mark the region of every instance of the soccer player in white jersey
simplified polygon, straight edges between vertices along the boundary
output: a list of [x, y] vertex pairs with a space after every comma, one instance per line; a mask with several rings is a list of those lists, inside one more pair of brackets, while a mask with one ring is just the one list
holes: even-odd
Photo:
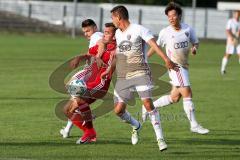
[[111, 15], [114, 25], [118, 28], [115, 35], [117, 44], [116, 58], [115, 65], [113, 63], [112, 67], [116, 66], [117, 76], [117, 81], [115, 85], [114, 92], [114, 100], [115, 106], [114, 110], [117, 115], [125, 122], [131, 124], [133, 129], [132, 136], [132, 143], [133, 145], [137, 144], [138, 140], [138, 133], [141, 127], [140, 122], [133, 118], [130, 114], [126, 109], [127, 101], [131, 99], [134, 91], [137, 91], [145, 107], [148, 112], [154, 129], [156, 134], [159, 150], [163, 151], [168, 148], [164, 140], [161, 126], [160, 121], [160, 117], [158, 111], [154, 107], [152, 102], [152, 98], [151, 91], [152, 85], [149, 68], [147, 62], [146, 55], [144, 52], [144, 41], [148, 43], [158, 54], [165, 62], [167, 68], [178, 69], [177, 65], [170, 60], [160, 49], [157, 45], [152, 34], [151, 34], [149, 30], [140, 25], [130, 23], [129, 19], [128, 10], [123, 6], [115, 6], [111, 11]]
[[[167, 6], [165, 10], [165, 14], [167, 15], [170, 25], [159, 32], [159, 36], [157, 42], [158, 45], [166, 48], [167, 55], [173, 62], [177, 63], [180, 67], [178, 71], [173, 70], [169, 70], [169, 76], [171, 80], [172, 88], [170, 95], [166, 95], [161, 97], [155, 101], [153, 103], [155, 107], [163, 107], [168, 105], [179, 101], [182, 96], [183, 98], [183, 107], [188, 119], [190, 123], [190, 130], [197, 133], [201, 134], [205, 134], [209, 132], [209, 130], [204, 128], [196, 122], [194, 104], [192, 101], [192, 93], [189, 80], [188, 65], [188, 56], [190, 49], [193, 55], [195, 55], [197, 50], [199, 41], [198, 40], [193, 29], [188, 25], [181, 22], [182, 9], [178, 4], [171, 2]], [[148, 114], [147, 113], [144, 107], [142, 109], [142, 116], [144, 122]], [[148, 53], [148, 56], [151, 56], [154, 52], [151, 47]]]
[[237, 53], [239, 58], [239, 65], [240, 63], [240, 28], [240, 23], [239, 19], [240, 15], [240, 11], [234, 11], [233, 14], [233, 18], [229, 19], [226, 26], [227, 41], [225, 54], [222, 60], [221, 70], [221, 74], [224, 75], [226, 72], [226, 67], [229, 59], [231, 55]]
[[[89, 41], [89, 48], [90, 48], [96, 45], [98, 41], [102, 39], [103, 35], [103, 33], [99, 32], [96, 24], [92, 19], [87, 19], [82, 22], [82, 30], [84, 34], [84, 35]], [[66, 126], [62, 129], [60, 130], [60, 134], [65, 138], [69, 137], [70, 132], [73, 125], [72, 121], [69, 119]], [[78, 55], [77, 57], [72, 60], [70, 66], [71, 64], [71, 68], [76, 68], [78, 65], [80, 61], [80, 59]], [[84, 70], [83, 72], [85, 72]], [[86, 72], [85, 74], [87, 74]]]

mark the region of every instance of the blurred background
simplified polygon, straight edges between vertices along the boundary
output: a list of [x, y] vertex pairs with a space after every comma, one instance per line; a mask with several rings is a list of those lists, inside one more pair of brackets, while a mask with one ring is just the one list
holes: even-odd
[[[46, 0], [45, 1], [25, 0], [0, 0], [0, 30], [14, 30], [36, 32], [65, 32], [70, 34], [74, 38], [80, 30], [81, 21], [87, 18], [95, 20], [98, 25], [100, 30], [102, 30], [104, 23], [111, 21], [110, 15], [110, 11], [116, 4], [123, 4], [128, 8], [130, 16], [131, 22], [141, 24], [148, 28], [156, 35], [157, 35], [160, 30], [168, 25], [167, 18], [164, 13], [165, 6], [170, 0], [93, 0], [54, 0], [50, 1]], [[231, 10], [224, 9], [219, 10], [219, 6], [224, 3], [217, 0], [177, 0], [177, 2], [183, 6], [183, 22], [187, 23], [196, 29], [197, 34], [199, 38], [218, 39], [225, 39], [225, 27], [227, 19], [231, 17]], [[225, 2], [235, 2], [232, 0], [225, 0]], [[231, 4], [234, 6], [237, 2]]]

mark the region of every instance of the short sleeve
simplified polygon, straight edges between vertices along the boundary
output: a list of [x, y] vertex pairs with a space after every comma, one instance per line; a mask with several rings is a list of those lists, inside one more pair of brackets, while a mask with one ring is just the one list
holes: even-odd
[[190, 42], [193, 44], [199, 43], [199, 41], [197, 37], [194, 29], [190, 27]]
[[231, 20], [232, 19], [228, 20], [226, 27], [226, 30], [231, 30]]
[[151, 39], [154, 38], [154, 37], [150, 30], [142, 26], [140, 26], [140, 35], [142, 39], [146, 42], [147, 42]]
[[165, 29], [164, 29], [160, 31], [158, 37], [157, 41], [155, 42], [159, 45], [158, 46], [164, 47], [165, 46], [165, 42], [164, 33]]
[[103, 35], [101, 32], [97, 32], [95, 33], [91, 36], [89, 44], [89, 48], [90, 48], [96, 45], [97, 42], [101, 39], [102, 39]]

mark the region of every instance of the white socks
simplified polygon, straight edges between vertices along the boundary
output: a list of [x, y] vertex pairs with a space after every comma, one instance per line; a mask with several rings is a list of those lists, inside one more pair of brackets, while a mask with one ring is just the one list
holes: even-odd
[[149, 113], [149, 117], [154, 129], [156, 136], [157, 140], [160, 139], [164, 139], [163, 136], [162, 128], [161, 125], [160, 120], [160, 116], [158, 111], [155, 107], [155, 109], [149, 112], [147, 113]]
[[134, 129], [138, 129], [140, 126], [140, 122], [139, 122], [133, 117], [132, 117], [128, 111], [124, 111], [126, 112], [121, 116], [120, 117], [124, 122], [129, 123], [131, 124]]
[[153, 104], [155, 108], [159, 107], [163, 107], [168, 105], [172, 103], [172, 99], [171, 99], [170, 95], [166, 95], [161, 97], [160, 98], [153, 102]]
[[224, 57], [223, 57], [222, 61], [221, 70], [222, 72], [225, 71], [228, 61], [228, 59]]
[[195, 112], [194, 109], [194, 105], [192, 101], [192, 98], [183, 98], [183, 107], [188, 119], [190, 122], [191, 127], [196, 127], [198, 124], [196, 120], [194, 112]]
[[73, 125], [72, 121], [69, 119], [68, 120], [66, 127], [64, 128], [65, 132], [69, 133]]

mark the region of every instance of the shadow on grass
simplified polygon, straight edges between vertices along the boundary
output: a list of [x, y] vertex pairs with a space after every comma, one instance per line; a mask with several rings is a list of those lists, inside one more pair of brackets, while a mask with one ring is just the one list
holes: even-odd
[[61, 99], [62, 99], [66, 97], [0, 97], [0, 100], [53, 100], [58, 99], [56, 100]]
[[5, 147], [9, 146], [13, 146], [17, 147], [18, 146], [25, 147], [29, 147], [50, 146], [79, 146], [96, 145], [105, 145], [109, 144], [120, 145], [127, 145], [132, 146], [132, 145], [128, 138], [128, 140], [115, 139], [111, 140], [103, 140], [101, 139], [96, 142], [87, 144], [76, 145], [75, 142], [75, 138], [74, 140], [70, 139], [66, 140], [62, 140], [62, 142], [57, 141], [39, 142], [0, 142], [0, 145], [1, 147], [5, 146]]
[[240, 139], [211, 139], [193, 138], [186, 139], [186, 138], [182, 138], [177, 139], [169, 139], [168, 142], [173, 144], [176, 143], [180, 143], [184, 145], [231, 145], [229, 146], [234, 145], [240, 145]]

